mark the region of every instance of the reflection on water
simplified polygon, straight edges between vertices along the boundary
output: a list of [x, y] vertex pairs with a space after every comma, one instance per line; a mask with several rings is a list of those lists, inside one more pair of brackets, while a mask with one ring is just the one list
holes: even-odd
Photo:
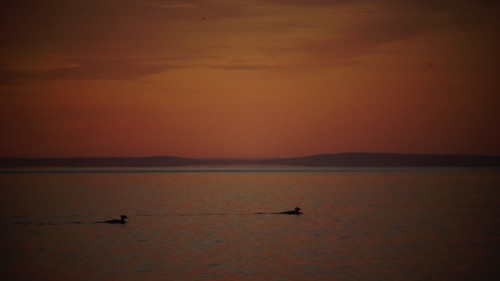
[[[142, 172], [138, 171], [122, 173], [118, 170], [93, 172], [9, 173], [0, 174], [0, 236], [1, 280], [479, 280], [496, 280], [499, 266], [499, 198], [500, 176], [498, 169], [377, 169], [312, 170], [275, 170], [241, 168], [241, 171], [204, 170]], [[123, 213], [129, 217], [126, 224], [95, 223], [118, 217]], [[302, 208], [304, 215], [277, 215], [273, 213], [291, 209], [297, 206]]]

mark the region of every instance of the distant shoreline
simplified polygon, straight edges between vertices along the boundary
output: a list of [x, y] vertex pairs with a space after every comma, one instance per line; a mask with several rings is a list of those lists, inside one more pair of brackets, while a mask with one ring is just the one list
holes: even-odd
[[137, 167], [172, 167], [195, 166], [215, 166], [220, 165], [227, 166], [250, 165], [283, 166], [324, 167], [500, 167], [500, 156], [468, 155], [450, 155], [416, 154], [374, 153], [339, 153], [337, 154], [325, 154], [302, 157], [258, 159], [201, 159], [166, 156], [144, 157], [101, 157], [49, 158], [0, 158], [0, 168], [56, 168], [60, 167], [73, 168]]

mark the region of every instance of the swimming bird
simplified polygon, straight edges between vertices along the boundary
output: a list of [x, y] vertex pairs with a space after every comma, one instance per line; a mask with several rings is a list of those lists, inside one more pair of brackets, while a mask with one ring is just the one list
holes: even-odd
[[125, 218], [129, 218], [125, 215], [121, 215], [120, 218], [121, 219], [114, 219], [106, 221], [104, 222], [106, 223], [115, 224], [117, 223], [124, 224], [126, 223]]
[[300, 213], [301, 209], [302, 208], [296, 207], [294, 210], [286, 211], [278, 213], [279, 214], [297, 215], [303, 214], [301, 211]]

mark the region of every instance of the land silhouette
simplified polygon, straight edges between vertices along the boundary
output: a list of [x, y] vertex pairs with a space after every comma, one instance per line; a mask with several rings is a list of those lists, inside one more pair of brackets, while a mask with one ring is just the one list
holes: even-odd
[[146, 157], [93, 157], [87, 158], [83, 157], [77, 158], [0, 158], [0, 168], [46, 167], [171, 167], [194, 166], [243, 165], [301, 166], [306, 167], [500, 167], [500, 156], [470, 155], [450, 155], [416, 154], [372, 153], [340, 153], [336, 154], [325, 154], [302, 157], [258, 159], [207, 159], [185, 158], [168, 156]]

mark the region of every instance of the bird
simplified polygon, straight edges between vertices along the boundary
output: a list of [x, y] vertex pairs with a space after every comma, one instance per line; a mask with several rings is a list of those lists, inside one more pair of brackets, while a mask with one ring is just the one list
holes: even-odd
[[105, 221], [105, 223], [114, 224], [118, 223], [123, 224], [125, 224], [126, 223], [125, 218], [129, 218], [125, 215], [121, 215], [120, 218], [121, 219], [114, 219]]
[[278, 213], [279, 214], [295, 215], [299, 215], [304, 213], [300, 212], [301, 210], [301, 208], [297, 207], [296, 207], [294, 210], [286, 211]]

